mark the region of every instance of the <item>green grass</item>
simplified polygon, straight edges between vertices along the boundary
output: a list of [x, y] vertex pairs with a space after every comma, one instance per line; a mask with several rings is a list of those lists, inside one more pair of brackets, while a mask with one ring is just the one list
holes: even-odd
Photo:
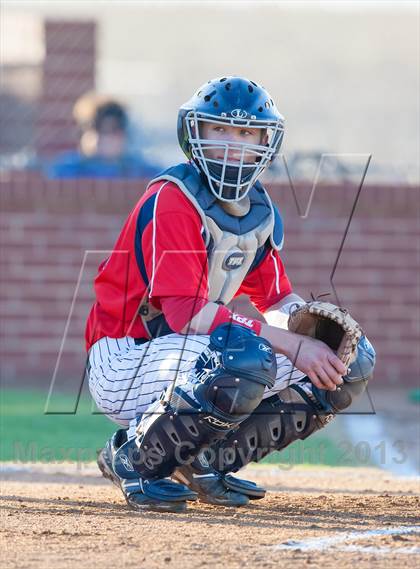
[[[96, 460], [96, 450], [102, 447], [107, 438], [116, 430], [117, 426], [103, 415], [92, 413], [92, 404], [88, 396], [82, 396], [76, 414], [45, 414], [46, 392], [6, 390], [2, 393], [0, 406], [1, 416], [1, 423], [0, 460], [27, 462], [34, 461], [51, 462]], [[64, 395], [54, 395], [54, 408], [71, 410], [74, 406], [74, 398]]]
[[[0, 428], [1, 433], [0, 450], [0, 461], [30, 462], [34, 461], [49, 462], [78, 461], [85, 462], [95, 460], [97, 451], [118, 427], [103, 415], [92, 412], [92, 403], [88, 395], [82, 396], [75, 414], [59, 414], [58, 410], [73, 410], [75, 398], [68, 395], [54, 395], [53, 408], [58, 414], [45, 414], [46, 392], [6, 390], [2, 394], [0, 404], [1, 417]], [[335, 441], [321, 431], [303, 441], [299, 441], [291, 445], [281, 453], [275, 452], [263, 460], [264, 464], [275, 464], [284, 469], [303, 464], [322, 464], [332, 466], [339, 465], [343, 451]]]

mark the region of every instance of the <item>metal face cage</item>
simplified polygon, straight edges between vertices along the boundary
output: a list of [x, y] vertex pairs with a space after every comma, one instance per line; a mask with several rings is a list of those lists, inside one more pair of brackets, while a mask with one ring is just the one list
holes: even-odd
[[[280, 119], [271, 121], [265, 120], [258, 120], [254, 117], [249, 118], [227, 117], [225, 113], [221, 113], [221, 117], [192, 110], [185, 115], [185, 125], [191, 150], [191, 155], [207, 178], [210, 189], [219, 200], [229, 202], [240, 200], [245, 197], [263, 171], [278, 153], [282, 142], [284, 131], [284, 121]], [[261, 129], [260, 142], [266, 137], [266, 142], [262, 144], [252, 144], [244, 142], [216, 140], [201, 138], [202, 126], [206, 123], [225, 125], [244, 128]], [[213, 156], [209, 157], [209, 150]], [[235, 156], [234, 161], [231, 156]]]

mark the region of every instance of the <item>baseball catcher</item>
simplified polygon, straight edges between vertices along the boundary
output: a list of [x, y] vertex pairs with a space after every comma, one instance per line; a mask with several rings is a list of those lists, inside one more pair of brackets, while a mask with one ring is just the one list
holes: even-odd
[[[359, 326], [346, 310], [318, 299], [307, 303], [293, 291], [280, 255], [283, 244], [282, 217], [258, 179], [280, 150], [284, 132], [284, 120], [266, 89], [242, 76], [217, 78], [205, 84], [179, 109], [177, 138], [188, 161], [171, 167], [152, 180], [127, 219], [110, 256], [100, 266], [95, 281], [96, 300], [89, 315], [86, 329], [89, 387], [97, 406], [121, 427], [97, 456], [101, 473], [119, 486], [131, 509], [184, 512], [188, 501], [197, 500], [225, 506], [242, 506], [265, 495], [265, 489], [231, 474], [245, 466], [312, 434], [345, 409], [363, 392], [374, 368], [376, 353]], [[262, 317], [256, 320], [233, 312], [225, 306], [239, 294], [247, 294]]]

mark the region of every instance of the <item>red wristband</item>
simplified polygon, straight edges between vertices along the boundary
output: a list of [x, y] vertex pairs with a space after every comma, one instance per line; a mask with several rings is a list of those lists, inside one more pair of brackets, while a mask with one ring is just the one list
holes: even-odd
[[259, 321], [237, 313], [232, 313], [229, 309], [224, 306], [219, 306], [215, 316], [211, 325], [208, 332], [210, 335], [216, 327], [222, 324], [230, 322], [241, 325], [250, 329], [254, 331], [258, 335], [260, 335], [262, 323]]

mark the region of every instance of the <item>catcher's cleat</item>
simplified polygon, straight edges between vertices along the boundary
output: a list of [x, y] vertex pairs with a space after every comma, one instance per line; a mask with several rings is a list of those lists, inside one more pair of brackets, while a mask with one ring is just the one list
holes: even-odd
[[[108, 446], [107, 444], [104, 448], [99, 451], [97, 458], [97, 464], [104, 478], [106, 478], [119, 487], [121, 482], [114, 472], [112, 468], [112, 458], [110, 455]], [[119, 433], [120, 431], [116, 432]]]
[[[152, 480], [146, 480], [139, 477], [129, 478], [122, 478], [115, 470], [115, 455], [122, 445], [127, 443], [126, 431], [121, 429], [114, 434], [103, 449], [98, 453], [97, 464], [104, 477], [108, 479], [120, 488], [129, 507], [138, 511], [153, 511], [178, 513], [186, 510], [186, 502], [196, 500], [198, 495], [184, 485], [172, 482], [168, 479]], [[120, 452], [118, 460], [123, 462], [128, 471], [135, 472], [130, 467], [130, 458], [125, 454], [123, 459]]]
[[211, 467], [203, 453], [201, 453], [191, 464], [179, 466], [171, 477], [186, 485], [197, 493], [201, 502], [217, 505], [236, 507], [247, 505], [250, 499], [262, 499], [265, 495], [265, 490], [254, 483], [228, 475], [221, 474]]
[[220, 474], [223, 478], [223, 482], [227, 487], [233, 491], [241, 493], [247, 496], [251, 500], [256, 500], [263, 499], [267, 493], [264, 487], [258, 486], [255, 482], [242, 479], [237, 477], [230, 474]]

